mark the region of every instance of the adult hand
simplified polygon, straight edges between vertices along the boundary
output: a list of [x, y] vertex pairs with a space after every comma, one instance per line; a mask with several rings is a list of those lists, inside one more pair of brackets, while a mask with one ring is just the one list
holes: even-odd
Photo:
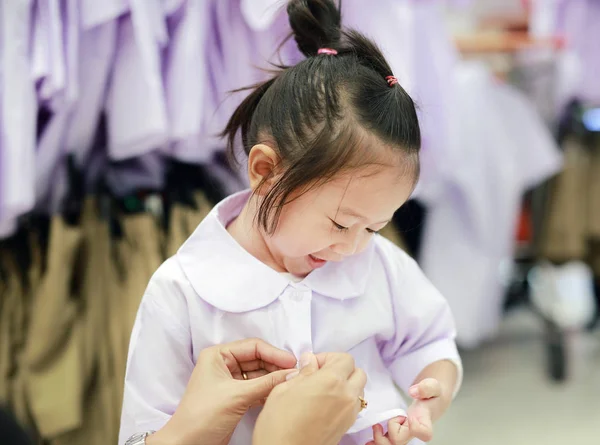
[[[185, 393], [175, 413], [165, 427], [145, 440], [148, 445], [195, 445], [199, 443], [206, 445], [226, 445], [242, 417], [250, 407], [261, 403], [277, 385], [285, 381], [296, 365], [296, 358], [290, 353], [278, 349], [259, 339], [249, 339], [205, 349], [201, 352]], [[248, 379], [244, 380], [244, 373]]]
[[298, 444], [325, 445], [337, 445], [343, 436], [354, 423], [361, 408], [359, 397], [363, 395], [366, 382], [366, 374], [360, 369], [355, 368], [354, 360], [349, 354], [339, 353], [329, 353], [317, 355], [309, 354], [303, 355], [299, 375], [280, 385], [272, 391], [256, 423], [253, 439], [253, 445], [294, 445]]

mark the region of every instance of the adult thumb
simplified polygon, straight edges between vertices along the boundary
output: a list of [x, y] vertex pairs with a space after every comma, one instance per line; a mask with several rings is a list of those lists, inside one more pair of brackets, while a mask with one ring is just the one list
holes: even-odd
[[300, 375], [310, 375], [317, 371], [319, 368], [317, 357], [312, 353], [307, 352], [302, 355], [300, 359]]
[[246, 395], [250, 404], [256, 403], [268, 397], [272, 390], [279, 385], [285, 382], [287, 376], [295, 372], [293, 369], [291, 370], [282, 370], [273, 372], [261, 377], [242, 382], [247, 389]]

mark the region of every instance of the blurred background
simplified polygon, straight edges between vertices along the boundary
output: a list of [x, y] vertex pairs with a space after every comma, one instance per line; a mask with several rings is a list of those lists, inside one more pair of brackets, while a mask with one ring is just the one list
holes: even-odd
[[[269, 63], [293, 63], [301, 58], [291, 41], [278, 48], [290, 29], [278, 0], [1, 0], [0, 5], [0, 401], [42, 444], [116, 443], [127, 348], [134, 314], [149, 278], [163, 260], [173, 254], [216, 202], [245, 186], [243, 174], [229, 167], [223, 154], [224, 142], [216, 136], [244, 93], [227, 93], [267, 78]], [[399, 212], [385, 234], [413, 255], [450, 303], [456, 318], [465, 369], [464, 386], [450, 411], [436, 426], [434, 445], [596, 443], [600, 434], [600, 332], [598, 325], [598, 280], [600, 276], [600, 0], [343, 0], [343, 22], [373, 37], [385, 52], [400, 83], [418, 103], [423, 134], [422, 177], [413, 199]]]

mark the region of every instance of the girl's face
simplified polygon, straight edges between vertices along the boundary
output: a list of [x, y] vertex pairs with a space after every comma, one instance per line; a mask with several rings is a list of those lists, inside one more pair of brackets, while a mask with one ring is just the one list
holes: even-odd
[[284, 206], [282, 211], [277, 229], [273, 235], [263, 235], [272, 260], [279, 269], [286, 270], [294, 275], [302, 277], [329, 262], [337, 262], [364, 250], [372, 236], [390, 222], [395, 211], [407, 201], [415, 185], [411, 175], [399, 175], [398, 166], [381, 167], [377, 166], [342, 175], [320, 187], [313, 189]]

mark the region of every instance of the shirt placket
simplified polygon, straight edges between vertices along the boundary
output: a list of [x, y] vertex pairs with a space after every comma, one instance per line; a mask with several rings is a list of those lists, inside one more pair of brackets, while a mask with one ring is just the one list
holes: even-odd
[[281, 299], [285, 314], [284, 320], [285, 326], [284, 328], [287, 332], [287, 346], [294, 354], [298, 359], [304, 352], [313, 352], [312, 337], [312, 318], [311, 314], [312, 296], [312, 292], [306, 285], [300, 284], [288, 286]]

